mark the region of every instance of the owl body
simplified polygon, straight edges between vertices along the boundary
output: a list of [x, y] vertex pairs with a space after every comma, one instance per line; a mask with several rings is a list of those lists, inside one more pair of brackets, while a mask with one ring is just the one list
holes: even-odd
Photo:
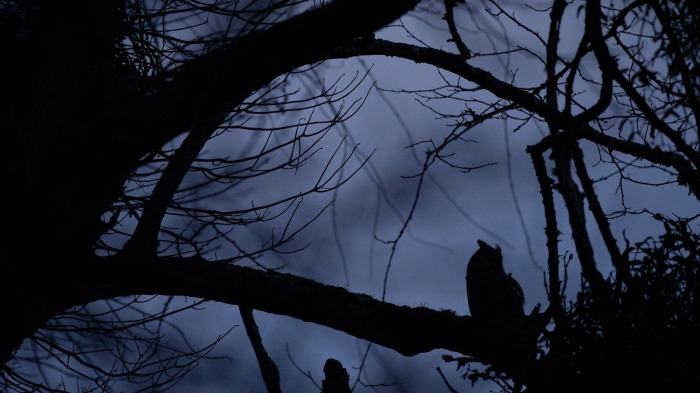
[[500, 247], [493, 247], [478, 239], [479, 248], [468, 262], [466, 277], [467, 293], [471, 316], [483, 320], [495, 320], [504, 321], [511, 320], [524, 316], [524, 294], [518, 282], [504, 271]]

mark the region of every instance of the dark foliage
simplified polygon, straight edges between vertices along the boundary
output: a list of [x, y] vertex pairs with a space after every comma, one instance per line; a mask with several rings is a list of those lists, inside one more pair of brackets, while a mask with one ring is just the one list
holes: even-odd
[[[621, 283], [613, 293], [610, 304], [602, 304], [593, 297], [589, 286], [585, 285], [575, 301], [570, 304], [564, 321], [547, 338], [547, 353], [541, 359], [542, 378], [531, 391], [610, 392], [698, 391], [700, 387], [700, 320], [700, 235], [692, 232], [686, 222], [663, 220], [666, 232], [657, 239], [650, 238], [629, 248], [629, 255], [635, 258], [631, 265], [631, 279], [629, 283]], [[612, 287], [615, 281], [612, 277], [609, 281]]]

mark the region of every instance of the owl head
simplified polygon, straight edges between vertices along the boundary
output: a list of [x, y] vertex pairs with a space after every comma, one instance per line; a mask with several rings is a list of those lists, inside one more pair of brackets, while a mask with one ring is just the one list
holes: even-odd
[[480, 248], [475, 252], [470, 261], [470, 265], [476, 265], [473, 267], [484, 271], [499, 272], [503, 270], [503, 258], [500, 246], [496, 245], [494, 248], [487, 243], [481, 240], [476, 240]]

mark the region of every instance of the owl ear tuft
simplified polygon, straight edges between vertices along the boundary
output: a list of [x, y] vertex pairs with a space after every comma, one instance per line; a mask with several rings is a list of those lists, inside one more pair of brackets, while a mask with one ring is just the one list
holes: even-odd
[[501, 248], [500, 245], [496, 244], [496, 245], [495, 249], [499, 252], [501, 252]]

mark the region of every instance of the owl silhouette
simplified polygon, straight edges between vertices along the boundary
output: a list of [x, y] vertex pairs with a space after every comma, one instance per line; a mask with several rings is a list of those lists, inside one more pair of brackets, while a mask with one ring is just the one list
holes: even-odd
[[466, 285], [469, 308], [472, 317], [482, 320], [504, 322], [524, 316], [524, 294], [521, 287], [516, 280], [504, 272], [502, 252], [499, 246], [493, 247], [479, 239], [478, 242], [479, 248], [469, 260], [466, 275]]

